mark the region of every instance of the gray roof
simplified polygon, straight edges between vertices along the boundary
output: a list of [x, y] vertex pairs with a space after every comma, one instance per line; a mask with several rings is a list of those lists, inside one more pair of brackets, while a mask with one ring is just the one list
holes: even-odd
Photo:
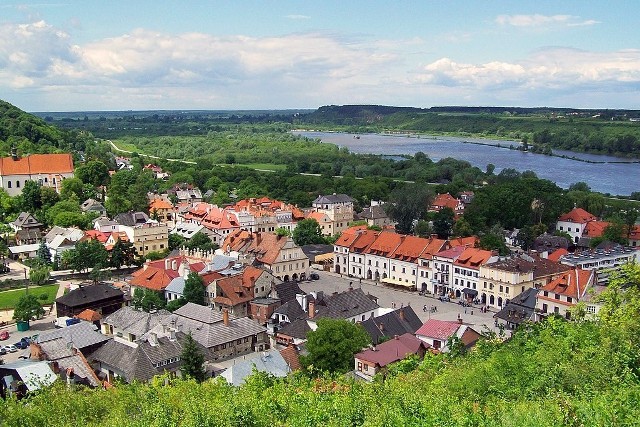
[[[46, 342], [40, 343], [40, 347], [46, 355], [47, 361], [55, 361], [60, 369], [64, 371], [70, 368], [73, 369], [74, 375], [80, 378], [82, 382], [95, 387], [102, 385], [90, 365], [86, 361], [81, 353], [76, 352], [73, 348], [69, 347], [65, 339], [61, 337]], [[106, 341], [109, 338], [104, 337]]]
[[121, 213], [115, 216], [114, 221], [122, 225], [127, 226], [133, 226], [146, 223], [150, 220], [147, 214], [143, 212], [128, 212], [126, 213]]
[[385, 211], [383, 205], [373, 205], [375, 206], [365, 207], [361, 213], [357, 214], [357, 217], [365, 219], [369, 219], [373, 220], [378, 219], [389, 218]]
[[274, 312], [274, 314], [280, 314], [288, 317], [290, 323], [297, 319], [302, 318], [306, 318], [307, 314], [300, 305], [297, 299], [292, 299], [294, 300], [289, 301], [277, 308]]
[[[367, 319], [361, 323], [371, 338], [373, 344], [378, 344], [383, 337], [392, 337], [396, 335], [400, 336], [406, 333], [414, 334], [422, 326], [422, 322], [418, 317], [411, 306], [407, 306], [377, 317]], [[403, 312], [404, 320], [400, 316], [401, 311]]]
[[498, 312], [492, 317], [501, 319], [514, 324], [519, 324], [532, 319], [536, 304], [536, 298], [539, 290], [535, 288], [529, 288], [522, 292], [511, 300]]
[[226, 369], [221, 375], [229, 383], [235, 386], [239, 386], [252, 374], [254, 369], [260, 372], [265, 372], [278, 377], [285, 377], [291, 370], [283, 357], [278, 350], [273, 350], [254, 355], [251, 359], [238, 363]]
[[184, 317], [178, 312], [183, 308], [193, 303], [189, 303], [180, 309], [176, 310], [172, 316], [163, 320], [162, 324], [171, 327], [175, 327], [180, 331], [191, 334], [195, 340], [207, 348], [211, 348], [216, 345], [224, 344], [239, 339], [252, 336], [267, 331], [265, 328], [247, 317], [237, 318], [229, 317], [229, 325], [225, 325], [222, 320], [222, 315], [207, 307], [200, 306], [220, 316], [220, 320], [216, 322], [209, 322], [214, 316], [208, 318], [204, 317], [205, 321], [195, 319], [191, 317]]
[[120, 297], [124, 300], [124, 293], [119, 289], [107, 284], [98, 283], [85, 286], [81, 286], [56, 299], [56, 303], [60, 303], [70, 307], [81, 306], [102, 301], [106, 299], [116, 298]]
[[345, 319], [351, 317], [379, 308], [379, 305], [375, 302], [359, 288], [347, 290], [347, 291], [329, 296], [325, 296], [321, 299], [317, 300], [315, 304], [316, 313], [315, 318], [325, 317], [341, 319]]
[[319, 195], [313, 202], [313, 204], [322, 204], [327, 203], [325, 204], [344, 203], [352, 203], [354, 199], [347, 195], [343, 194], [335, 194], [330, 195]]
[[38, 335], [37, 342], [39, 345], [54, 340], [62, 339], [65, 344], [71, 343], [76, 348], [81, 349], [107, 341], [109, 338], [98, 332], [97, 331], [98, 328], [92, 323], [84, 321], [80, 321], [79, 323], [62, 328], [43, 332]]
[[295, 299], [297, 294], [305, 294], [300, 288], [298, 282], [283, 282], [281, 283], [276, 283], [273, 288], [275, 293], [275, 295], [272, 294], [273, 297], [277, 297], [284, 303]]
[[42, 225], [31, 213], [27, 212], [21, 212], [16, 219], [16, 220], [10, 223], [17, 227], [25, 228], [34, 227], [41, 227]]
[[306, 340], [308, 332], [312, 330], [308, 323], [307, 319], [297, 319], [290, 323], [284, 326], [277, 331], [278, 334], [281, 334], [295, 338]]
[[170, 316], [172, 314], [165, 310], [159, 310], [153, 314], [138, 310], [132, 307], [126, 306], [109, 315], [103, 319], [102, 323], [111, 325], [116, 328], [136, 336], [141, 336], [157, 325], [164, 319]]
[[90, 198], [81, 204], [81, 209], [84, 211], [92, 211], [105, 212], [106, 210], [104, 206], [101, 203], [94, 199]]
[[214, 271], [219, 271], [227, 269], [231, 265], [237, 264], [237, 259], [235, 258], [223, 255], [215, 255], [211, 261], [205, 266], [205, 271], [209, 272]]
[[301, 247], [304, 254], [312, 261], [314, 260], [316, 256], [326, 254], [333, 253], [333, 249], [334, 249], [332, 245], [320, 244], [314, 244], [312, 245], [305, 245]]
[[99, 227], [116, 225], [120, 225], [115, 221], [105, 217], [101, 217], [97, 219], [96, 219], [94, 223], [95, 224]]
[[172, 313], [183, 318], [194, 320], [206, 324], [212, 324], [223, 321], [223, 317], [222, 313], [209, 307], [196, 304], [189, 302]]
[[30, 392], [52, 384], [57, 378], [55, 374], [51, 369], [46, 361], [19, 360], [17, 361], [0, 365], [0, 370], [15, 370], [19, 377], [25, 384]]
[[[147, 340], [138, 343], [136, 348], [117, 341], [111, 340], [87, 358], [116, 368], [124, 374], [125, 379], [129, 382], [135, 380], [146, 381], [166, 370], [175, 371], [181, 365], [181, 361], [177, 361], [157, 367], [153, 365], [181, 357], [184, 342], [187, 336], [183, 333], [177, 331], [176, 339], [172, 340], [168, 337], [157, 337], [157, 344], [153, 345]], [[199, 347], [201, 351], [206, 352], [206, 348]]]
[[166, 289], [165, 287], [165, 292], [170, 292], [181, 295], [184, 293], [185, 281], [184, 277], [180, 276], [179, 276], [175, 278], [167, 285]]

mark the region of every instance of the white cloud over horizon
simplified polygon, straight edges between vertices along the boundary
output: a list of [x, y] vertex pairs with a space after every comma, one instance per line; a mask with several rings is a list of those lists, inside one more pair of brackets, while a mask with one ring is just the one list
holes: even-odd
[[569, 27], [578, 26], [586, 26], [599, 24], [599, 21], [591, 19], [584, 20], [578, 16], [568, 15], [550, 15], [532, 14], [530, 15], [498, 15], [495, 20], [496, 23], [500, 25], [506, 25], [516, 27], [524, 27], [535, 28], [555, 26], [565, 26]]
[[[325, 104], [360, 103], [425, 106], [432, 105], [501, 102], [524, 106], [528, 103], [548, 99], [548, 103], [582, 98], [592, 103], [609, 92], [624, 91], [620, 99], [627, 103], [640, 89], [640, 49], [597, 52], [561, 47], [541, 48], [518, 60], [465, 61], [433, 53], [431, 41], [417, 37], [408, 39], [352, 38], [339, 33], [311, 32], [262, 37], [238, 35], [218, 36], [197, 32], [171, 34], [140, 28], [121, 35], [77, 44], [71, 34], [41, 20], [28, 24], [0, 24], [0, 91], [4, 93], [28, 92], [32, 103], [43, 104], [39, 107], [27, 106], [32, 110], [45, 111], [68, 109], [65, 105], [81, 105], [85, 109], [261, 108], [307, 108]], [[575, 16], [556, 20], [568, 24], [580, 22]]]

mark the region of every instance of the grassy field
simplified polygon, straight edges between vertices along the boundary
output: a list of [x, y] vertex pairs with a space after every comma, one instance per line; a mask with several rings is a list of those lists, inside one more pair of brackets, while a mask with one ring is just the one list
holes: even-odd
[[[48, 299], [44, 300], [38, 300], [43, 304], [52, 304], [55, 299], [59, 284], [53, 284], [55, 285], [33, 286], [29, 287], [29, 292], [39, 298], [41, 295], [46, 293]], [[21, 296], [25, 294], [25, 289], [13, 290], [0, 292], [0, 309], [4, 309], [13, 308], [16, 304]]]

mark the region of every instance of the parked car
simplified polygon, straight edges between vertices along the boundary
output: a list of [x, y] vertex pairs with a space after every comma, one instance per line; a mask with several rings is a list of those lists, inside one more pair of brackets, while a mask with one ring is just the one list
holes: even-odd
[[9, 331], [5, 330], [1, 331], [0, 332], [0, 340], [7, 340], [9, 337], [10, 336]]
[[4, 347], [0, 347], [0, 355], [5, 355], [7, 352]]
[[310, 279], [313, 280], [318, 280], [320, 278], [318, 273], [312, 272], [310, 275]]
[[7, 345], [3, 347], [7, 352], [11, 352], [12, 353], [17, 352], [18, 349], [13, 345]]
[[15, 343], [14, 344], [15, 347], [19, 349], [25, 349], [29, 347], [29, 342], [27, 342], [23, 337], [23, 339]]
[[449, 302], [450, 300], [449, 296], [445, 295], [442, 295], [438, 297], [439, 300], [443, 302]]

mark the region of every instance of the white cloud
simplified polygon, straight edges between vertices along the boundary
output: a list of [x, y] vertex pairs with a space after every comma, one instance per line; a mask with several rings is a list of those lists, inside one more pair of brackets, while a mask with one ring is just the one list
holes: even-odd
[[311, 17], [306, 15], [294, 14], [289, 14], [291, 15], [286, 15], [285, 17], [292, 20], [307, 20], [311, 19]]
[[500, 25], [505, 25], [517, 27], [539, 28], [543, 27], [562, 26], [581, 26], [594, 25], [601, 22], [594, 20], [582, 20], [580, 17], [571, 15], [549, 15], [533, 14], [531, 15], [500, 15], [496, 17], [495, 22]]

